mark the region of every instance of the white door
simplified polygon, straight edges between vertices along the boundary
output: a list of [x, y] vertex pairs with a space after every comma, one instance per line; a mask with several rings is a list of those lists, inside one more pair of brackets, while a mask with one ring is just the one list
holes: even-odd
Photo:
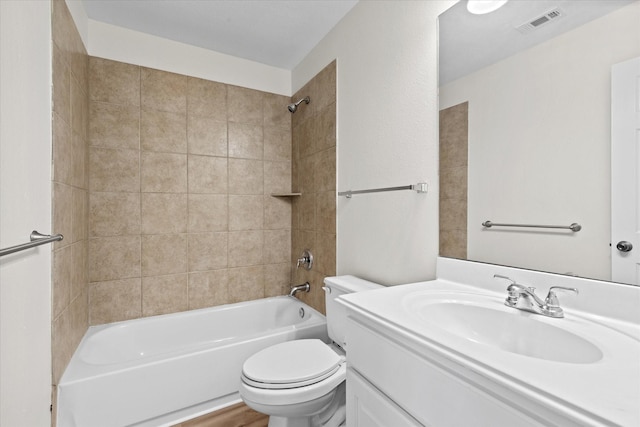
[[612, 111], [611, 120], [612, 138], [611, 142], [612, 208], [611, 256], [612, 260], [612, 281], [640, 285], [640, 114], [640, 57], [612, 66]]

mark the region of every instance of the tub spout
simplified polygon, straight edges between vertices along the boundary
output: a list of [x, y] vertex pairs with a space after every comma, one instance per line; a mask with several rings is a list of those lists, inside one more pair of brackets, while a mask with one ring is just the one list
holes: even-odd
[[289, 296], [295, 296], [296, 293], [300, 291], [309, 292], [310, 290], [310, 286], [309, 282], [305, 282], [304, 284], [296, 286], [293, 286], [290, 291]]

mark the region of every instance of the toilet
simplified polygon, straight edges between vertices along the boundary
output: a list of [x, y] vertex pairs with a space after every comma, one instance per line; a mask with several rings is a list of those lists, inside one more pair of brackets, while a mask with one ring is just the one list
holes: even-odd
[[332, 342], [328, 344], [318, 339], [303, 339], [284, 342], [262, 350], [247, 359], [244, 364], [241, 377], [240, 394], [245, 403], [254, 410], [269, 415], [269, 427], [339, 427], [345, 425], [346, 404], [345, 400], [346, 356], [345, 328], [346, 320], [346, 310], [334, 300], [340, 295], [382, 288], [381, 285], [352, 276], [326, 277], [324, 281], [326, 315], [328, 334]]

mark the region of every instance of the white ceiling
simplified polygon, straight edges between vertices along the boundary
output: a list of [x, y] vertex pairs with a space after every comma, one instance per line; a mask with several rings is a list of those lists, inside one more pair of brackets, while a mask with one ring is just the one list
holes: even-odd
[[[317, 44], [356, 4], [358, 0], [82, 0], [89, 18], [95, 20], [204, 48], [291, 71]], [[462, 0], [440, 16], [440, 83], [446, 83], [585, 23], [636, 0], [512, 0], [500, 9], [487, 15], [472, 15], [466, 11], [466, 0]], [[551, 22], [528, 34], [519, 33], [515, 27], [559, 6], [565, 16]]]
[[[510, 0], [501, 8], [494, 12], [484, 15], [472, 15], [466, 9], [467, 1], [463, 0], [439, 16], [439, 34], [440, 48], [439, 67], [440, 85], [449, 82], [494, 63], [516, 53], [559, 35], [638, 0]], [[550, 21], [525, 35], [515, 28], [555, 8], [560, 8], [564, 16]]]
[[83, 0], [86, 12], [90, 19], [196, 46], [288, 70], [292, 70], [346, 14], [359, 0]]

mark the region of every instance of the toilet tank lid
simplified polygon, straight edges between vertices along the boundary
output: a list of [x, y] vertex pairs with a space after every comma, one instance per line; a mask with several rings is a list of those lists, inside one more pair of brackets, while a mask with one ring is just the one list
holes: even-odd
[[352, 275], [343, 275], [341, 276], [335, 276], [325, 277], [324, 282], [328, 287], [335, 287], [345, 292], [358, 292], [382, 288], [383, 285], [362, 279]]

